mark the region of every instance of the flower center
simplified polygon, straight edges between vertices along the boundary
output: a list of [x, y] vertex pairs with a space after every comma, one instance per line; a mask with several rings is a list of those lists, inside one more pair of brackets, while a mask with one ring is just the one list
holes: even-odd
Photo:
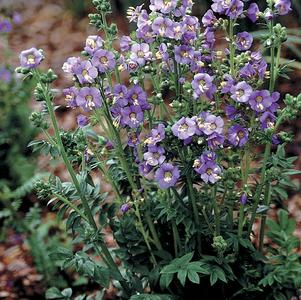
[[104, 64], [108, 62], [108, 58], [106, 56], [102, 56], [101, 58], [100, 56], [100, 62]]
[[261, 96], [257, 96], [256, 98], [256, 102], [260, 103], [261, 101], [262, 103], [263, 97]]
[[137, 121], [137, 116], [135, 112], [131, 112], [133, 113], [130, 113], [129, 118], [130, 116], [131, 121]]
[[166, 182], [170, 182], [172, 178], [172, 173], [169, 171], [168, 171], [164, 173], [164, 181]]
[[96, 48], [96, 42], [92, 39], [87, 39], [87, 45], [91, 48], [93, 49]]
[[212, 123], [211, 125], [210, 123], [210, 128], [211, 130], [215, 130], [217, 127], [218, 126], [214, 123]]
[[244, 94], [244, 90], [242, 89], [238, 89], [240, 90], [237, 90], [236, 94], [238, 97], [242, 97]]
[[186, 124], [181, 124], [178, 129], [180, 132], [184, 132], [188, 130], [189, 126], [185, 123]]
[[143, 58], [144, 56], [144, 52], [141, 50], [139, 50], [137, 54], [139, 56], [137, 57]]
[[214, 172], [213, 171], [211, 168], [208, 168], [206, 171], [207, 174], [210, 175]]
[[245, 135], [246, 134], [242, 131], [239, 131], [237, 135], [238, 135], [239, 139], [242, 139]]
[[27, 57], [27, 60], [28, 64], [34, 64], [35, 62], [35, 56], [33, 54], [29, 54]]

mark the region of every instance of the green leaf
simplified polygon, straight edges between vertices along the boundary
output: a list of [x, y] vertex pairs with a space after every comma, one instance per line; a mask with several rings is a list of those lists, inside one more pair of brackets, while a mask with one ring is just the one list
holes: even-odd
[[110, 283], [110, 273], [108, 269], [98, 266], [95, 268], [94, 275], [94, 280], [102, 286], [108, 288]]
[[200, 279], [198, 274], [196, 272], [189, 270], [188, 273], [188, 279], [192, 282], [198, 284], [200, 283]]
[[172, 300], [177, 299], [173, 296], [164, 294], [160, 295], [143, 294], [139, 294], [141, 295], [135, 295], [130, 298], [130, 300]]
[[165, 273], [167, 274], [162, 274], [160, 278], [160, 287], [163, 289], [168, 288], [173, 279], [173, 275], [174, 276], [172, 273]]
[[217, 274], [214, 272], [210, 274], [210, 283], [212, 287], [216, 282], [217, 282], [218, 278]]
[[65, 289], [61, 292], [63, 296], [67, 299], [70, 299], [72, 295], [72, 289], [71, 288], [67, 288]]
[[185, 269], [183, 270], [179, 270], [178, 274], [177, 272], [177, 277], [184, 288], [185, 284], [187, 275], [187, 270]]
[[55, 287], [52, 287], [47, 290], [45, 295], [46, 299], [63, 299], [64, 297], [64, 296], [60, 291], [59, 289]]

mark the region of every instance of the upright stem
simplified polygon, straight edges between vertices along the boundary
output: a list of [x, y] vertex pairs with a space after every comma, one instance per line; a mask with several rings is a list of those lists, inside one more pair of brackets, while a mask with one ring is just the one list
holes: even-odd
[[214, 211], [215, 223], [215, 236], [219, 236], [220, 234], [220, 214], [218, 206], [216, 197], [217, 195], [217, 184], [215, 184], [214, 188], [213, 186], [212, 199], [213, 207]]
[[[69, 160], [62, 141], [57, 121], [55, 116], [54, 109], [53, 105], [49, 96], [48, 86], [43, 86], [43, 93], [47, 108], [54, 130], [55, 137], [57, 142], [59, 151], [61, 155], [65, 165], [71, 177], [73, 183], [78, 194], [82, 204], [89, 223], [96, 233], [98, 232], [98, 228], [94, 219], [90, 208], [87, 200], [80, 187], [80, 185], [72, 166]], [[98, 242], [106, 258], [106, 262], [110, 265], [108, 265], [113, 272], [119, 276], [120, 283], [127, 293], [130, 290], [125, 280], [122, 276], [120, 272], [104, 242], [100, 240]]]
[[[180, 237], [175, 220], [172, 217], [171, 221], [173, 236], [174, 243], [174, 247], [175, 257], [177, 257], [180, 249], [181, 249]], [[172, 199], [170, 189], [168, 189], [167, 192], [168, 201], [171, 208], [172, 204]]]
[[234, 27], [235, 21], [231, 19], [230, 18], [229, 25], [229, 38], [230, 56], [230, 73], [232, 77], [235, 77], [235, 54], [234, 37]]
[[[266, 215], [263, 215], [261, 219], [260, 229], [259, 246], [259, 251], [262, 252], [263, 250], [264, 243], [265, 225], [267, 217]], [[272, 184], [268, 183], [266, 188], [264, 200], [264, 205], [268, 207], [271, 199], [271, 185]]]
[[248, 235], [250, 235], [252, 230], [253, 225], [256, 217], [256, 211], [260, 201], [260, 197], [262, 192], [263, 187], [265, 183], [266, 174], [267, 162], [269, 158], [271, 150], [271, 143], [267, 143], [265, 148], [264, 159], [262, 164], [261, 177], [261, 181], [258, 185], [254, 196], [254, 202], [252, 208], [251, 214], [251, 218], [249, 224], [248, 231]]
[[189, 192], [189, 198], [192, 206], [195, 224], [196, 224], [197, 236], [198, 250], [200, 254], [201, 252], [201, 240], [200, 229], [200, 225], [199, 214], [196, 202], [195, 194], [194, 193], [192, 181], [190, 172], [187, 175], [187, 180]]

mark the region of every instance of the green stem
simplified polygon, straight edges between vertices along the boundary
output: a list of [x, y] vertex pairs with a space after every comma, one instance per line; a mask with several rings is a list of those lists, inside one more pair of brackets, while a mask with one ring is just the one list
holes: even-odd
[[194, 193], [192, 181], [190, 172], [187, 175], [187, 180], [189, 192], [189, 198], [192, 205], [193, 212], [194, 218], [195, 223], [197, 232], [197, 236], [198, 250], [200, 254], [201, 252], [201, 240], [200, 229], [200, 225], [199, 214], [196, 202], [195, 194]]
[[147, 247], [149, 251], [151, 256], [151, 260], [154, 266], [157, 266], [157, 262], [152, 250], [152, 249], [150, 245], [148, 240], [148, 236], [144, 228], [143, 223], [141, 217], [141, 216], [138, 205], [135, 203], [134, 202], [135, 213], [138, 219], [138, 228], [140, 229], [140, 233], [141, 233], [143, 237]]
[[61, 195], [56, 193], [52, 194], [61, 201], [68, 205], [68, 206], [79, 214], [83, 219], [89, 223], [89, 221], [87, 217], [71, 202], [68, 199]]
[[220, 234], [220, 215], [218, 206], [217, 201], [217, 185], [216, 183], [212, 190], [212, 200], [214, 212], [215, 224], [215, 236], [219, 236]]
[[[177, 257], [179, 252], [178, 253], [178, 249], [181, 249], [180, 237], [175, 220], [172, 217], [171, 222], [173, 235], [174, 247], [175, 257]], [[167, 197], [169, 202], [169, 206], [172, 207], [172, 199], [170, 189], [168, 189], [167, 192]]]
[[230, 73], [232, 77], [235, 77], [235, 54], [234, 37], [234, 27], [235, 21], [231, 19], [230, 18], [229, 25], [229, 39], [230, 57]]
[[147, 210], [145, 213], [145, 215], [146, 221], [151, 232], [153, 240], [155, 245], [158, 250], [163, 250], [163, 248], [162, 246], [156, 230], [153, 222], [148, 209]]
[[[264, 241], [265, 227], [267, 217], [265, 214], [261, 219], [260, 229], [259, 246], [259, 251], [262, 252], [263, 252]], [[272, 184], [268, 183], [266, 188], [264, 200], [264, 204], [265, 206], [269, 206], [271, 198], [271, 185]]]
[[265, 148], [264, 159], [262, 164], [261, 177], [261, 181], [258, 185], [254, 196], [254, 201], [251, 212], [251, 218], [249, 222], [248, 232], [248, 236], [251, 234], [253, 225], [256, 217], [256, 214], [257, 208], [260, 202], [260, 198], [264, 184], [265, 184], [266, 173], [267, 163], [270, 155], [271, 149], [271, 143], [267, 143]]
[[[61, 155], [65, 165], [71, 177], [73, 183], [78, 194], [84, 209], [87, 218], [89, 223], [97, 234], [98, 228], [94, 219], [90, 208], [87, 200], [80, 187], [79, 182], [69, 160], [62, 141], [57, 121], [55, 116], [53, 104], [50, 99], [49, 94], [48, 86], [43, 85], [43, 93], [47, 108], [52, 124], [59, 151]], [[114, 272], [120, 276], [120, 283], [124, 289], [128, 292], [129, 288], [125, 280], [122, 276], [109, 251], [107, 247], [103, 241], [98, 241], [103, 253], [106, 258], [106, 260], [109, 264], [109, 266]]]

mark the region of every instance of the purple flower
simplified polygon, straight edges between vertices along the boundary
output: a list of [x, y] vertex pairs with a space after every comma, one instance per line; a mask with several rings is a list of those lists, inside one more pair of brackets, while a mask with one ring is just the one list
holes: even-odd
[[4, 20], [0, 20], [0, 34], [1, 32], [4, 33], [9, 33], [12, 29], [12, 25], [10, 21], [5, 19]]
[[74, 74], [76, 75], [81, 85], [82, 84], [93, 83], [98, 74], [97, 69], [93, 66], [92, 65], [90, 61], [81, 61], [75, 65], [73, 69]]
[[88, 54], [92, 55], [103, 46], [103, 40], [100, 36], [94, 35], [90, 35], [92, 36], [88, 36], [86, 40], [86, 44], [84, 49]]
[[43, 58], [43, 56], [40, 51], [39, 51], [35, 48], [30, 48], [30, 49], [22, 51], [20, 54], [19, 59], [20, 57], [20, 63], [21, 67], [32, 69], [32, 68], [36, 68], [41, 62]]
[[78, 57], [70, 57], [70, 59], [69, 57], [65, 63], [64, 63], [62, 68], [65, 73], [75, 74], [74, 73], [74, 69], [79, 63], [80, 65], [81, 59]]
[[255, 3], [251, 3], [247, 11], [247, 15], [250, 20], [254, 23], [257, 21], [260, 11], [257, 4]]
[[228, 141], [234, 146], [236, 146], [241, 147], [245, 145], [248, 140], [248, 130], [241, 126], [237, 124], [235, 124], [228, 129]]
[[22, 17], [20, 13], [16, 12], [14, 12], [12, 18], [14, 24], [19, 25], [22, 23]]
[[102, 49], [98, 50], [93, 54], [92, 61], [93, 66], [98, 67], [99, 72], [104, 73], [111, 70], [115, 68], [116, 63], [114, 54], [112, 52], [105, 50]]
[[127, 92], [127, 88], [125, 85], [117, 84], [114, 86], [113, 97], [113, 104], [119, 107], [124, 107], [128, 105]]
[[159, 124], [157, 127], [157, 128], [152, 129], [150, 135], [144, 142], [146, 144], [151, 145], [155, 145], [163, 140], [164, 140], [165, 136], [165, 126], [163, 124]]
[[126, 97], [130, 105], [137, 106], [141, 106], [139, 107], [143, 110], [148, 110], [151, 108], [150, 105], [147, 100], [147, 95], [143, 89], [138, 85], [133, 85], [128, 91]]
[[241, 81], [243, 82], [240, 82], [236, 85], [232, 87], [230, 91], [231, 93], [231, 98], [237, 102], [244, 103], [248, 102], [249, 98], [251, 95], [253, 91], [252, 92], [252, 87], [245, 82], [246, 81]]
[[207, 135], [212, 135], [210, 134], [216, 133], [221, 134], [223, 130], [224, 122], [222, 118], [218, 116], [217, 118], [215, 115], [210, 114], [206, 116], [205, 121], [203, 132]]
[[213, 83], [213, 77], [205, 73], [200, 73], [195, 75], [193, 80], [192, 83], [192, 87], [194, 91], [194, 98], [196, 99], [202, 96], [206, 96], [207, 98], [211, 99], [216, 89], [216, 87]]
[[268, 90], [262, 90], [260, 91], [254, 91], [251, 95], [249, 99], [249, 103], [252, 109], [257, 112], [262, 112], [272, 105], [272, 99]]
[[1, 67], [0, 70], [0, 82], [6, 82], [6, 83], [10, 82], [11, 78], [11, 74], [10, 70], [4, 67]]
[[214, 133], [207, 137], [207, 142], [210, 149], [216, 149], [222, 147], [224, 143], [225, 139], [224, 135], [216, 133]]
[[[229, 17], [231, 18], [229, 19], [235, 19], [242, 15], [243, 14], [243, 10], [244, 6], [243, 2], [239, 0], [232, 0], [231, 2], [231, 6], [226, 10], [225, 15]], [[228, 1], [229, 3], [229, 0], [225, 0], [226, 2]]]
[[175, 186], [175, 185], [180, 177], [180, 172], [178, 168], [170, 163], [164, 163], [158, 168], [155, 174], [156, 181], [159, 183], [160, 188], [165, 189]]
[[285, 15], [289, 13], [292, 9], [291, 8], [291, 0], [275, 0], [275, 7], [279, 15]]
[[131, 205], [127, 203], [123, 204], [122, 204], [120, 208], [120, 211], [123, 213], [125, 213], [129, 211], [131, 207]]
[[150, 174], [151, 176], [150, 172], [154, 169], [153, 168], [152, 166], [148, 164], [144, 161], [145, 162], [140, 163], [138, 167], [138, 168], [140, 175], [141, 175], [149, 179], [151, 179], [150, 176], [151, 178]]
[[235, 82], [231, 75], [227, 74], [225, 75], [224, 76], [224, 81], [221, 82], [221, 88], [222, 86], [221, 92], [222, 94], [229, 93], [231, 89], [231, 88], [234, 84]]
[[249, 33], [245, 31], [244, 32], [238, 33], [236, 39], [236, 46], [238, 50], [243, 51], [249, 50], [251, 48], [253, 41], [253, 36]]
[[153, 21], [152, 25], [152, 29], [154, 33], [159, 35], [163, 37], [167, 37], [171, 38], [174, 36], [173, 29], [173, 22], [168, 18], [158, 17]]
[[191, 43], [192, 40], [196, 39], [197, 35], [197, 30], [198, 30], [200, 26], [198, 18], [194, 16], [192, 16], [186, 15], [188, 16], [184, 16], [182, 24], [183, 24], [184, 30], [183, 38], [184, 40], [187, 44]]
[[270, 9], [266, 9], [264, 16], [266, 20], [271, 21], [269, 20], [273, 20], [274, 16], [273, 11]]
[[89, 122], [88, 118], [84, 115], [81, 114], [77, 116], [77, 123], [79, 127], [83, 127], [87, 125]]
[[195, 116], [191, 119], [195, 122], [196, 126], [196, 134], [198, 135], [202, 135], [204, 133], [206, 118], [211, 114], [207, 112], [202, 112], [197, 116]]
[[131, 48], [131, 52], [130, 59], [133, 61], [137, 62], [140, 66], [144, 66], [146, 62], [147, 61], [151, 60], [152, 55], [149, 45], [145, 43], [139, 44], [135, 43], [137, 44], [133, 44]]
[[130, 49], [130, 45], [132, 41], [130, 37], [131, 36], [122, 36], [120, 39], [120, 47], [121, 51], [123, 51], [124, 52], [129, 50]]
[[121, 109], [120, 114], [121, 112], [121, 125], [124, 126], [126, 125], [130, 127], [131, 128], [137, 128], [143, 122], [144, 118], [143, 111], [142, 111], [140, 106], [130, 105], [132, 106], [126, 107]]
[[151, 0], [151, 2], [150, 9], [153, 11], [159, 11], [164, 14], [168, 14], [169, 13], [175, 9], [177, 5], [177, 0]]
[[271, 106], [268, 107], [268, 111], [269, 111], [273, 113], [277, 111], [279, 107], [279, 104], [277, 103], [280, 98], [280, 93], [278, 92], [273, 92], [271, 96], [271, 100], [272, 102]]
[[192, 48], [186, 45], [181, 45], [179, 46], [175, 46], [175, 52], [174, 50], [175, 55], [175, 59], [177, 63], [182, 64], [188, 64], [190, 63], [192, 58], [193, 58], [193, 52]]
[[214, 25], [217, 21], [217, 19], [212, 10], [210, 8], [204, 15], [202, 19], [202, 24], [203, 22], [204, 27], [210, 27], [214, 26]]
[[164, 162], [166, 157], [163, 155], [165, 152], [164, 148], [160, 146], [149, 146], [148, 148], [148, 152], [144, 153], [143, 157], [147, 164], [154, 166], [160, 165]]
[[187, 117], [183, 117], [179, 120], [173, 125], [171, 129], [174, 135], [178, 137], [179, 139], [184, 140], [192, 136], [196, 133], [196, 126], [195, 122], [191, 119]]
[[238, 117], [240, 116], [240, 114], [235, 107], [231, 105], [227, 105], [225, 108], [225, 112], [227, 117], [231, 120], [233, 120]]
[[78, 93], [78, 89], [75, 87], [69, 87], [71, 88], [64, 89], [63, 92], [64, 95], [69, 107], [73, 107], [71, 108], [77, 107], [76, 97]]
[[84, 87], [79, 90], [79, 91], [76, 97], [76, 101], [77, 105], [81, 107], [86, 111], [101, 107], [102, 103], [101, 95], [99, 90], [97, 88], [93, 87]]
[[197, 173], [201, 175], [202, 180], [206, 183], [208, 183], [209, 182], [213, 184], [217, 182], [221, 177], [221, 175], [220, 177], [222, 171], [220, 167], [213, 161], [211, 160], [212, 161], [200, 162], [200, 165], [196, 160], [194, 164], [194, 169]]
[[247, 203], [248, 197], [247, 199], [247, 194], [245, 193], [243, 193], [240, 198], [240, 201], [242, 205], [246, 205]]
[[260, 124], [262, 129], [264, 129], [273, 128], [275, 124], [276, 120], [276, 116], [270, 112], [266, 111], [268, 112], [264, 112], [260, 118]]
[[215, 152], [211, 151], [207, 151], [203, 152], [200, 158], [200, 162], [205, 163], [211, 161], [215, 161], [217, 157]]
[[134, 132], [129, 132], [128, 135], [128, 140], [127, 144], [131, 147], [135, 148], [140, 142], [140, 136], [139, 138], [140, 132], [138, 131]]

